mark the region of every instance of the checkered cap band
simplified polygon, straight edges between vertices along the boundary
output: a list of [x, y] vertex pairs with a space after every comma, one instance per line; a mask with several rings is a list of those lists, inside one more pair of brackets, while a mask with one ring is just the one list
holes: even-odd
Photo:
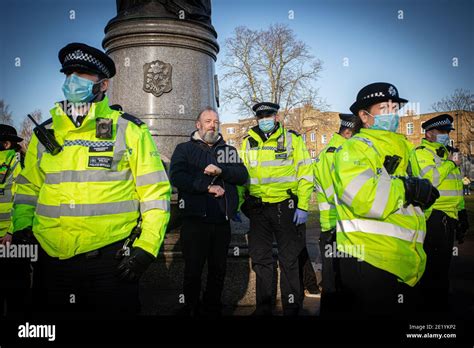
[[111, 76], [109, 69], [99, 60], [93, 56], [79, 49], [67, 54], [64, 59], [63, 64], [63, 65], [69, 61], [73, 60], [78, 61], [82, 61], [90, 63], [94, 65], [107, 77]]
[[433, 123], [433, 124], [427, 126], [426, 129], [427, 130], [428, 130], [441, 126], [451, 125], [451, 123], [449, 119], [445, 119]]
[[273, 107], [266, 105], [262, 105], [260, 106], [255, 110], [258, 111], [269, 110], [273, 110], [277, 111], [275, 110], [278, 110]]
[[344, 120], [341, 120], [341, 126], [349, 128], [353, 128], [355, 127], [355, 123], [353, 122], [348, 121]]

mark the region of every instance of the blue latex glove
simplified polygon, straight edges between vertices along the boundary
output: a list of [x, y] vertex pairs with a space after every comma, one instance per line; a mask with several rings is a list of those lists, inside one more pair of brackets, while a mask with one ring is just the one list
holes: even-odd
[[301, 210], [297, 208], [295, 212], [293, 222], [297, 225], [303, 224], [307, 222], [308, 216], [308, 212]]
[[240, 212], [237, 212], [233, 218], [232, 217], [232, 221], [240, 223], [242, 223], [242, 221], [241, 217]]

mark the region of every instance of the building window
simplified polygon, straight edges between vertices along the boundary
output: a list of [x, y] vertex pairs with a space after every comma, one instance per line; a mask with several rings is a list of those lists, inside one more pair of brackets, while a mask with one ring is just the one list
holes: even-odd
[[311, 153], [311, 157], [314, 158], [316, 157], [316, 151], [312, 150]]
[[227, 128], [227, 134], [235, 134], [235, 129], [234, 127], [231, 127]]
[[452, 147], [454, 147], [454, 140], [452, 139], [450, 139], [450, 144], [448, 144]]
[[322, 144], [326, 144], [327, 140], [327, 139], [326, 135], [322, 135], [321, 138], [321, 142]]
[[413, 135], [414, 127], [413, 122], [412, 124], [411, 122], [406, 124], [406, 131], [407, 135]]
[[303, 134], [302, 137], [304, 142], [306, 142], [306, 134]]
[[233, 139], [229, 139], [227, 142], [228, 145], [234, 146], [235, 144], [235, 140]]
[[425, 129], [420, 126], [421, 130], [421, 134], [425, 134]]
[[310, 135], [311, 142], [315, 142], [316, 140], [315, 134], [313, 131]]

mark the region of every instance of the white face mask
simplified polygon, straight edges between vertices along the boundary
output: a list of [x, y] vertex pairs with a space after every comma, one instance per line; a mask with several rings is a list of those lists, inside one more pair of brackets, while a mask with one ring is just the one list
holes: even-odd
[[437, 134], [436, 137], [436, 142], [441, 144], [445, 146], [448, 146], [450, 141], [449, 134]]

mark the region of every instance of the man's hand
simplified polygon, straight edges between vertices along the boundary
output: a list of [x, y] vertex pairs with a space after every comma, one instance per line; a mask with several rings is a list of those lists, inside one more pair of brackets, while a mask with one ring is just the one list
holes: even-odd
[[240, 212], [236, 212], [235, 216], [232, 219], [232, 221], [240, 223], [242, 223], [241, 215]]
[[12, 238], [12, 244], [21, 245], [33, 245], [38, 244], [38, 242], [35, 237], [31, 227], [30, 227], [25, 228], [25, 229], [14, 232]]
[[428, 179], [424, 179], [415, 177], [398, 177], [403, 181], [405, 189], [405, 199], [407, 205], [411, 204], [415, 206], [419, 206], [421, 209], [425, 210], [432, 206], [435, 202], [440, 196], [439, 192], [431, 183]]
[[456, 164], [456, 166], [460, 166], [461, 164], [461, 160], [459, 154], [459, 153], [450, 152], [448, 158], [448, 160], [450, 160]]
[[7, 243], [10, 244], [12, 243], [12, 235], [9, 233], [8, 232], [5, 236], [1, 237], [0, 238], [0, 244], [2, 245], [6, 245]]
[[212, 176], [217, 176], [221, 174], [222, 173], [222, 169], [212, 164], [209, 164], [204, 170], [204, 174]]
[[126, 256], [119, 264], [117, 268], [117, 276], [122, 280], [131, 282], [138, 281], [141, 276], [155, 259], [155, 257], [149, 253], [138, 247], [136, 247], [131, 250], [130, 256]]
[[297, 225], [304, 224], [307, 222], [308, 216], [308, 212], [305, 211], [297, 208], [294, 215], [293, 222]]
[[221, 186], [217, 185], [210, 185], [208, 189], [208, 192], [212, 194], [214, 194], [215, 198], [220, 197], [224, 195], [225, 191]]

